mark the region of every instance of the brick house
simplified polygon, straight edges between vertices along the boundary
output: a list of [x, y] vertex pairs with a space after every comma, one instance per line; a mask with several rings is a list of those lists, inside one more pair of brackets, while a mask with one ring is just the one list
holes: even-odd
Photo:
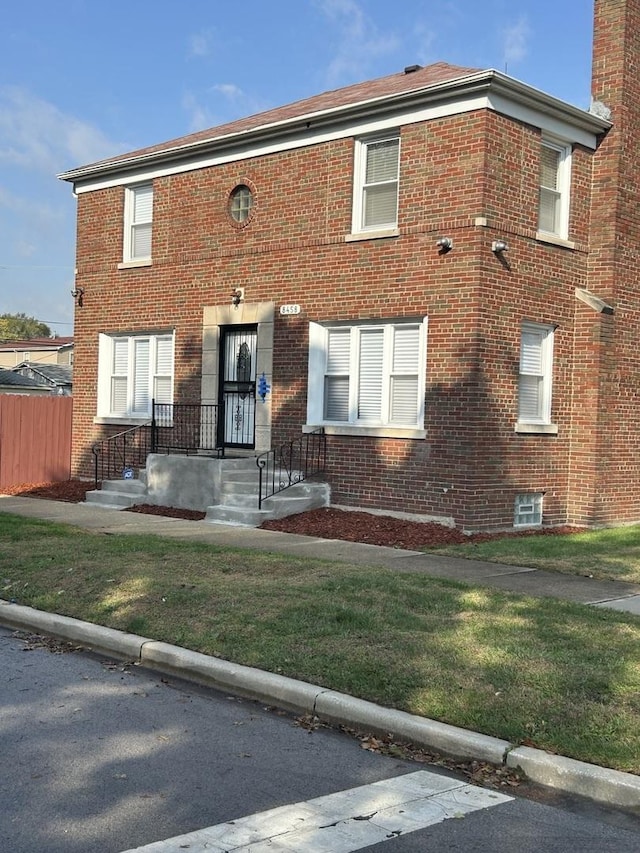
[[[78, 197], [77, 290], [82, 296], [75, 323], [73, 468], [78, 475], [91, 476], [91, 443], [149, 419], [152, 396], [164, 402], [216, 403], [224, 397], [228, 370], [250, 386], [248, 409], [224, 425], [225, 445], [253, 455], [323, 426], [332, 504], [416, 514], [473, 530], [537, 524], [606, 524], [640, 520], [639, 296], [640, 180], [640, 80], [625, 71], [640, 61], [640, 0], [596, 0], [592, 109], [581, 110], [494, 70], [479, 70], [438, 63], [330, 92], [225, 125], [66, 172]], [[270, 390], [261, 403], [255, 384], [263, 374]]]

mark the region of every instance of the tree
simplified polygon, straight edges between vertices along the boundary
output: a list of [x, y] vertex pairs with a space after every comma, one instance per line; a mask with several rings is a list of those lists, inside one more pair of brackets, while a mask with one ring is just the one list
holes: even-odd
[[38, 320], [23, 313], [16, 314], [0, 314], [0, 340], [26, 340], [39, 337], [51, 337], [51, 331], [48, 325]]

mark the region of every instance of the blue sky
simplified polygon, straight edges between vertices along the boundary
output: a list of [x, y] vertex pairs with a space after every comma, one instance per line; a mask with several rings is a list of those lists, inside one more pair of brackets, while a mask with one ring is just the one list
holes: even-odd
[[169, 139], [345, 85], [397, 72], [407, 65], [442, 61], [479, 68], [496, 68], [578, 106], [589, 108], [593, 4], [587, 0], [383, 0], [107, 0], [8, 0], [4, 3], [0, 31], [0, 314], [22, 312], [47, 322], [58, 335], [72, 335], [75, 204], [70, 185], [56, 179], [58, 173], [111, 155]]

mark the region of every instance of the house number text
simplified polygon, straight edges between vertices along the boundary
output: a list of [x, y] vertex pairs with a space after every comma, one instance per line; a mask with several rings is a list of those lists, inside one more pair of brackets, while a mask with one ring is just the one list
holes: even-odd
[[280, 315], [295, 315], [299, 314], [301, 310], [300, 305], [296, 304], [284, 304], [280, 306]]

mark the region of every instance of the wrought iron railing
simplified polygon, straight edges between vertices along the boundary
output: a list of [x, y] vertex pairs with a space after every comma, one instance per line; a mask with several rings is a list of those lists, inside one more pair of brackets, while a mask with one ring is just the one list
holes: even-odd
[[326, 468], [326, 437], [323, 429], [319, 428], [287, 443], [259, 455], [256, 460], [259, 471], [259, 494], [258, 498], [259, 508], [266, 499], [317, 474], [323, 473]]
[[122, 478], [127, 471], [134, 471], [145, 466], [148, 454], [152, 452], [152, 438], [151, 421], [116, 434], [93, 445], [95, 487], [104, 480]]
[[92, 447], [96, 488], [102, 480], [119, 479], [144, 467], [149, 453], [213, 454], [224, 457], [224, 445], [219, 426], [222, 422], [222, 407], [215, 404], [160, 404], [152, 401], [152, 420], [96, 442]]
[[222, 413], [222, 404], [160, 404], [154, 402], [151, 426], [152, 438], [152, 453], [182, 453], [188, 455], [194, 453], [224, 455], [224, 443], [220, 428], [224, 420]]

